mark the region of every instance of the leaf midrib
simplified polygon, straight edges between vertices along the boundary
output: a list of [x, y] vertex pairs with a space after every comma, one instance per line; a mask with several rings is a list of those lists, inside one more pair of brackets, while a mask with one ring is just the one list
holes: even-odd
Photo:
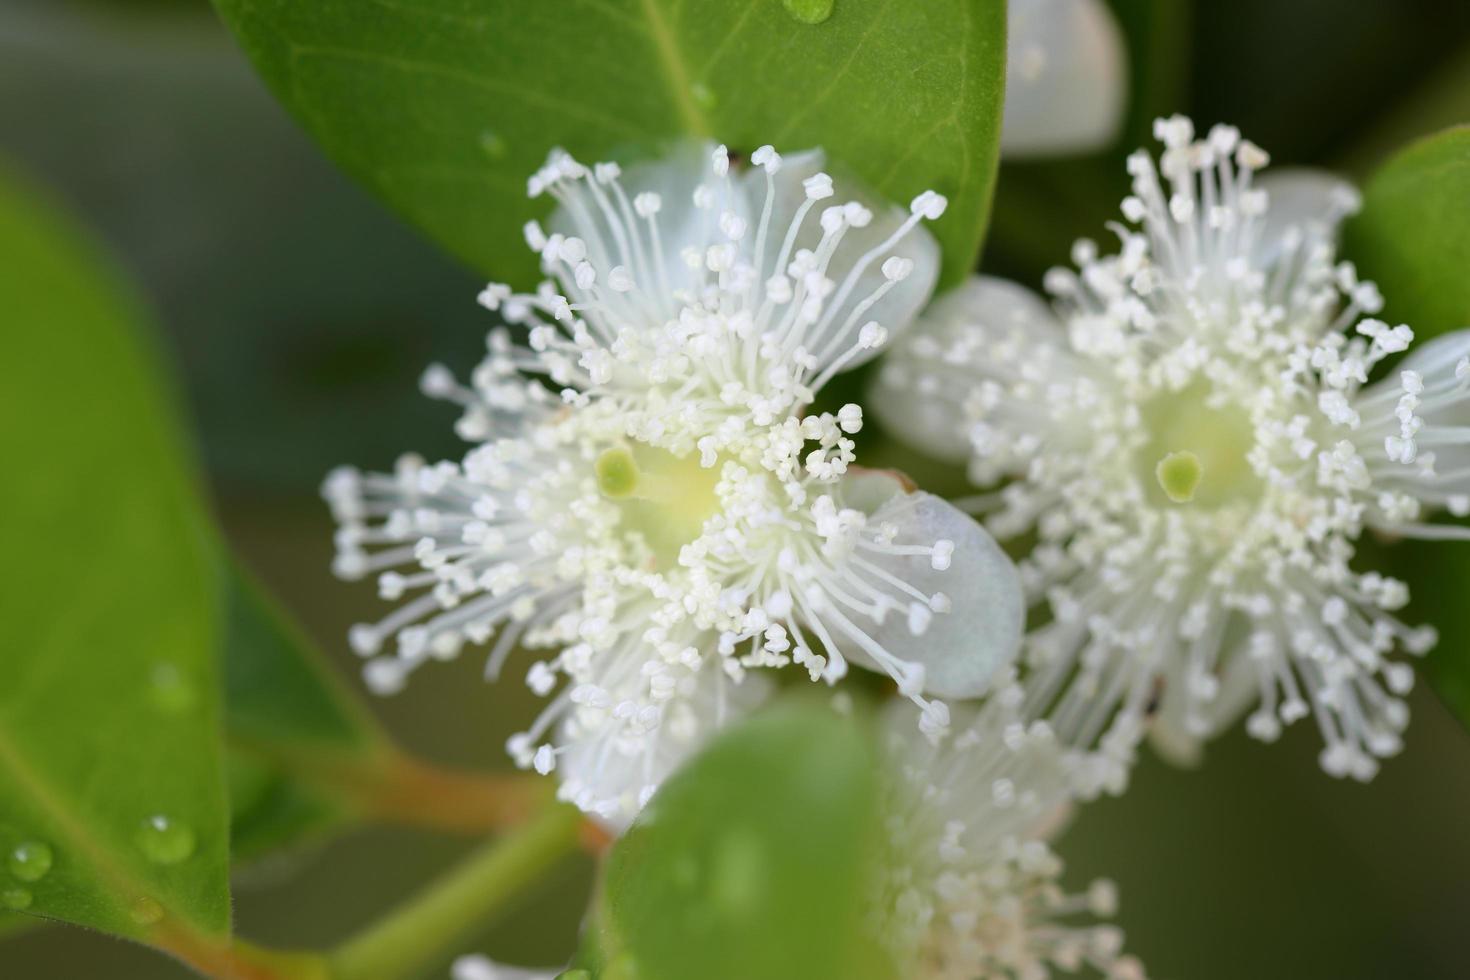
[[639, 0], [660, 65], [663, 69], [676, 108], [690, 134], [702, 138], [709, 138], [713, 135], [710, 122], [694, 101], [691, 80], [670, 25], [659, 10], [657, 0]]

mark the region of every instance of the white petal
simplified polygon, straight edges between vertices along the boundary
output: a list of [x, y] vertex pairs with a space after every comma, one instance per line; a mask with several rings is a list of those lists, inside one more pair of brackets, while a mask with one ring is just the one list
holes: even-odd
[[[661, 207], [651, 219], [657, 225], [662, 243], [662, 272], [670, 293], [690, 289], [699, 278], [680, 254], [685, 246], [705, 247], [721, 240], [715, 223], [719, 212], [697, 208], [694, 203], [694, 190], [702, 184], [714, 184], [710, 160], [713, 145], [686, 140], [673, 146], [665, 155], [626, 167], [618, 179], [630, 203], [645, 191], [658, 195]], [[576, 206], [559, 205], [547, 221], [548, 231], [584, 238], [594, 264], [605, 271], [626, 263], [621, 255], [616, 256], [599, 251], [599, 242], [615, 249], [617, 238], [589, 189], [580, 184], [570, 192]], [[648, 236], [648, 219], [635, 216], [634, 223], [644, 237], [644, 250], [650, 269], [632, 268], [635, 280], [657, 280], [639, 282], [640, 288], [651, 290], [660, 282]], [[624, 214], [609, 189], [604, 189], [616, 215]], [[731, 209], [742, 214], [745, 200], [735, 194]], [[678, 315], [671, 296], [665, 296], [669, 316]]]
[[1009, 0], [1007, 84], [1001, 147], [1005, 157], [1083, 152], [1107, 146], [1119, 131], [1126, 99], [1126, 54], [1121, 30], [1103, 0]]
[[485, 956], [473, 954], [459, 957], [452, 964], [450, 974], [452, 980], [551, 980], [563, 971], [554, 968], [536, 969], [507, 966], [495, 963]]
[[[994, 676], [1015, 661], [1024, 627], [1025, 601], [1018, 573], [1012, 561], [978, 522], [942, 499], [922, 491], [905, 493], [898, 489], [872, 515], [873, 522], [890, 522], [898, 528], [896, 543], [952, 541], [954, 548], [948, 569], [935, 569], [926, 555], [863, 555], [928, 597], [941, 593], [948, 598], [949, 611], [935, 612], [926, 630], [915, 636], [901, 610], [877, 624], [868, 619], [859, 623], [867, 635], [896, 657], [925, 666], [925, 693], [947, 698], [966, 699], [986, 693]], [[877, 664], [853, 643], [841, 650], [852, 661], [876, 669]]]
[[[855, 344], [863, 325], [874, 321], [887, 330], [890, 342], [914, 323], [931, 295], [939, 273], [939, 246], [921, 222], [892, 247], [871, 259], [842, 303], [823, 311], [838, 327], [846, 326], [846, 341], [836, 345], [840, 354]], [[822, 238], [821, 213], [826, 207], [858, 201], [873, 214], [865, 228], [848, 227], [828, 267], [827, 275], [840, 290], [849, 271], [872, 249], [884, 243], [911, 216], [907, 207], [885, 200], [867, 189], [861, 182], [839, 170], [833, 173], [833, 196], [815, 202], [803, 220], [794, 249], [814, 249]], [[762, 282], [779, 271], [776, 265], [783, 239], [805, 198], [804, 180], [828, 169], [824, 154], [818, 149], [783, 156], [782, 167], [774, 177], [775, 195], [761, 275]], [[757, 229], [766, 193], [766, 174], [754, 166], [740, 177], [750, 224], [744, 243], [753, 253]], [[883, 262], [891, 255], [913, 262], [912, 272], [854, 319], [856, 308], [884, 283]], [[850, 369], [880, 354], [878, 349], [866, 351], [846, 363]]]
[[1357, 195], [1353, 185], [1327, 171], [1311, 168], [1279, 168], [1263, 174], [1256, 180], [1256, 186], [1268, 192], [1269, 206], [1261, 225], [1256, 243], [1256, 259], [1267, 265], [1279, 255], [1283, 235], [1292, 227], [1305, 235], [1328, 242], [1335, 240], [1340, 223], [1355, 210]]
[[1042, 342], [1064, 342], [1063, 330], [1046, 301], [1032, 291], [1007, 280], [985, 276], [974, 276], [936, 300], [920, 319], [914, 330], [897, 344], [880, 370], [866, 407], [885, 429], [906, 443], [935, 458], [960, 463], [971, 456], [969, 433], [971, 422], [965, 412], [965, 401], [981, 376], [972, 364], [937, 365], [933, 358], [914, 358], [915, 342], [949, 352], [963, 347], [966, 339], [982, 358], [989, 338], [996, 338], [1018, 329]]
[[[679, 677], [675, 695], [660, 705], [661, 718], [656, 728], [645, 732], [630, 731], [629, 719], [619, 718], [615, 709], [574, 710], [559, 727], [558, 743], [562, 750], [556, 770], [564, 795], [615, 835], [622, 833], [632, 821], [655, 788], [718, 731], [748, 715], [771, 694], [770, 679], [760, 672], [747, 673], [738, 684], [723, 672], [721, 658], [703, 650], [705, 661], [694, 671], [676, 664], [667, 667]], [[633, 690], [612, 690], [610, 699], [614, 707], [628, 697], [647, 704], [637, 669], [623, 671]]]

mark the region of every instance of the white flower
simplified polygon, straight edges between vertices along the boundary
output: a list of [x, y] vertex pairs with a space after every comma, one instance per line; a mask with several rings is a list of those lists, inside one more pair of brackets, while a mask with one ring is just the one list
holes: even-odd
[[1110, 881], [1098, 880], [1082, 894], [1068, 894], [1058, 882], [1064, 866], [1046, 843], [1064, 824], [1070, 806], [1072, 778], [1063, 749], [1045, 722], [1025, 722], [1020, 715], [1025, 693], [1008, 677], [982, 705], [959, 708], [955, 735], [938, 745], [915, 736], [906, 706], [893, 704], [883, 719], [886, 738], [884, 814], [887, 852], [874, 906], [875, 930], [885, 938], [903, 977], [915, 980], [1029, 980], [1050, 976], [1052, 967], [1071, 972], [1087, 964], [1117, 980], [1141, 980], [1144, 971], [1134, 958], [1120, 955], [1123, 935], [1117, 928], [1092, 922], [1087, 917], [1114, 915], [1117, 895]]
[[[373, 686], [391, 692], [417, 664], [495, 638], [491, 676], [516, 644], [548, 653], [529, 668], [527, 683], [551, 703], [508, 747], [519, 765], [560, 776], [563, 796], [616, 824], [628, 821], [667, 773], [714, 728], [759, 701], [765, 687], [749, 671], [797, 664], [813, 678], [835, 683], [851, 660], [887, 672], [922, 709], [926, 730], [942, 731], [947, 709], [934, 696], [974, 696], [1018, 649], [1024, 608], [1016, 570], [979, 525], [961, 512], [890, 477], [851, 469], [862, 414], [856, 405], [809, 416], [804, 408], [832, 375], [873, 355], [911, 321], [931, 290], [937, 268], [936, 246], [918, 224], [943, 212], [944, 198], [922, 193], [907, 210], [857, 199], [840, 200], [816, 153], [783, 159], [767, 146], [751, 154], [752, 170], [736, 172], [724, 147], [685, 151], [624, 176], [612, 163], [586, 167], [557, 151], [529, 185], [560, 202], [547, 227], [526, 229], [550, 279], [529, 295], [491, 283], [479, 301], [528, 333], [529, 348], [515, 345], [504, 328], [491, 335], [489, 356], [464, 387], [439, 366], [425, 374], [424, 390], [464, 407], [457, 431], [476, 445], [460, 464], [406, 462], [395, 477], [334, 473], [325, 490], [340, 521], [338, 571], [351, 577], [375, 572], [387, 599], [423, 590], [380, 622], [353, 628]], [[378, 656], [381, 643], [396, 633], [397, 651]]]
[[1008, 158], [1087, 152], [1105, 147], [1118, 134], [1127, 100], [1126, 57], [1122, 33], [1105, 0], [1009, 0], [1008, 11], [1006, 92], [1001, 140], [1001, 152]]
[[1392, 614], [1408, 600], [1403, 583], [1351, 567], [1359, 537], [1368, 529], [1428, 538], [1465, 538], [1466, 529], [1423, 523], [1428, 508], [1470, 509], [1470, 453], [1464, 427], [1470, 334], [1444, 336], [1412, 352], [1380, 381], [1367, 383], [1377, 364], [1408, 347], [1412, 332], [1368, 317], [1382, 306], [1378, 291], [1335, 257], [1335, 227], [1357, 204], [1351, 188], [1326, 176], [1290, 174], [1274, 183], [1255, 179], [1267, 155], [1226, 126], [1197, 141], [1187, 119], [1161, 120], [1163, 184], [1147, 154], [1129, 158], [1134, 194], [1124, 201], [1120, 253], [1104, 257], [1085, 240], [1073, 250], [1079, 273], [1055, 269], [1046, 277], [1054, 308], [1015, 285], [980, 278], [936, 304], [927, 321], [885, 367], [876, 403], [892, 425], [939, 455], [969, 459], [976, 482], [1016, 481], [972, 503], [1002, 537], [1034, 528], [1038, 543], [1021, 568], [1031, 597], [1048, 603], [1052, 619], [1027, 637], [1031, 716], [1049, 718], [1063, 740], [1084, 747], [1100, 743], [1095, 779], [1121, 789], [1131, 751], [1159, 701], [1158, 734], [1176, 749], [1215, 734], [1253, 706], [1246, 728], [1260, 739], [1275, 739], [1284, 724], [1312, 715], [1326, 743], [1320, 762], [1329, 773], [1367, 779], [1399, 747], [1413, 671], [1389, 656], [1397, 648], [1421, 654], [1433, 643], [1432, 630], [1408, 628]]

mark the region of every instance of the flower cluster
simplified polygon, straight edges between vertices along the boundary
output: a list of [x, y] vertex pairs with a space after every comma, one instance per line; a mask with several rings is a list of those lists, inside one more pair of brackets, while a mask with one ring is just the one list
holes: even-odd
[[1469, 400], [1470, 340], [1456, 334], [1415, 349], [1389, 373], [1383, 361], [1410, 348], [1412, 331], [1373, 318], [1383, 304], [1377, 289], [1335, 256], [1335, 226], [1357, 206], [1353, 190], [1328, 176], [1297, 172], [1258, 180], [1268, 156], [1227, 126], [1197, 140], [1189, 121], [1174, 117], [1156, 127], [1165, 148], [1158, 166], [1143, 152], [1128, 158], [1134, 193], [1124, 201], [1119, 252], [1105, 256], [1087, 240], [1073, 249], [1078, 271], [1055, 269], [1046, 278], [1053, 306], [1012, 284], [980, 277], [940, 301], [884, 367], [877, 402], [896, 431], [911, 433], [936, 454], [968, 461], [976, 483], [1010, 482], [968, 503], [1003, 538], [1034, 530], [1038, 542], [1021, 566], [1029, 595], [1051, 614], [1026, 639], [1028, 717], [1046, 717], [1067, 745], [1098, 748], [1083, 764], [1094, 787], [1122, 788], [1133, 748], [1150, 723], [1163, 746], [1187, 753], [1249, 709], [1249, 732], [1269, 741], [1294, 720], [1313, 716], [1326, 743], [1320, 761], [1329, 773], [1368, 779], [1400, 743], [1413, 671], [1392, 652], [1424, 653], [1434, 632], [1405, 625], [1395, 614], [1409, 597], [1401, 581], [1351, 567], [1358, 541], [1369, 528], [1407, 537], [1466, 537], [1460, 528], [1423, 523], [1430, 507], [1470, 510], [1470, 475], [1453, 415]]
[[1003, 980], [1049, 976], [1052, 966], [1072, 973], [1086, 964], [1114, 980], [1142, 980], [1144, 972], [1136, 959], [1121, 954], [1122, 932], [1114, 927], [1078, 919], [1113, 915], [1118, 901], [1113, 883], [1097, 879], [1081, 894], [1066, 893], [1058, 881], [1064, 866], [1046, 842], [1066, 823], [1074, 788], [1063, 747], [1045, 722], [1022, 720], [1025, 692], [1008, 672], [985, 703], [964, 708], [964, 719], [956, 718], [955, 735], [939, 746], [916, 737], [900, 712], [890, 710], [884, 720], [886, 751], [885, 821], [888, 850], [872, 909], [876, 934], [885, 937], [903, 976], [920, 976], [937, 980]]
[[520, 765], [560, 773], [563, 796], [615, 823], [631, 818], [668, 771], [713, 729], [762, 699], [767, 669], [796, 665], [813, 679], [836, 683], [853, 663], [886, 673], [921, 710], [920, 725], [935, 738], [947, 727], [947, 698], [977, 697], [1018, 648], [1024, 610], [1015, 568], [977, 524], [955, 508], [891, 475], [856, 469], [853, 436], [864, 424], [858, 405], [809, 415], [806, 408], [833, 374], [870, 358], [916, 315], [934, 285], [938, 250], [919, 224], [943, 214], [944, 198], [924, 192], [904, 211], [860, 196], [840, 201], [817, 152], [785, 158], [762, 146], [741, 172], [720, 147], [687, 149], [624, 176], [614, 163], [586, 167], [559, 151], [529, 180], [532, 196], [550, 195], [559, 206], [546, 226], [532, 222], [525, 233], [549, 278], [532, 294], [491, 283], [479, 301], [510, 325], [491, 333], [488, 356], [464, 385], [438, 365], [424, 374], [423, 389], [463, 408], [456, 431], [475, 445], [462, 461], [432, 464], [407, 457], [392, 476], [334, 472], [324, 491], [339, 520], [337, 571], [349, 578], [375, 573], [385, 599], [411, 597], [381, 621], [352, 629], [373, 687], [391, 693], [419, 664], [495, 638], [487, 669], [494, 676], [515, 646], [547, 652], [530, 666], [526, 681], [550, 704], [508, 747]]
[[[524, 230], [547, 278], [531, 293], [493, 282], [478, 300], [503, 322], [466, 383], [438, 365], [423, 374], [423, 391], [460, 407], [456, 430], [472, 447], [457, 463], [404, 457], [392, 474], [332, 473], [324, 491], [339, 522], [337, 573], [374, 577], [392, 612], [349, 633], [373, 690], [393, 694], [419, 665], [488, 644], [487, 674], [499, 676], [514, 649], [534, 651], [525, 681], [547, 705], [507, 746], [518, 765], [557, 775], [562, 796], [617, 828], [635, 817], [662, 780], [719, 728], [759, 706], [782, 668], [834, 685], [855, 665], [886, 675], [900, 695], [885, 712], [883, 869], [871, 898], [873, 928], [906, 976], [1027, 980], [1086, 965], [1117, 980], [1143, 976], [1111, 925], [1112, 885], [1068, 893], [1050, 843], [1076, 800], [1123, 789], [1141, 738], [1185, 755], [1248, 712], [1247, 730], [1268, 741], [1301, 717], [1317, 720], [1327, 772], [1367, 779], [1400, 746], [1413, 670], [1394, 654], [1425, 652], [1434, 633], [1400, 621], [1406, 586], [1353, 564], [1364, 533], [1466, 539], [1470, 530], [1428, 522], [1432, 509], [1470, 514], [1470, 440], [1456, 420], [1470, 402], [1470, 333], [1452, 334], [1411, 350], [1412, 330], [1376, 319], [1383, 298], [1335, 253], [1336, 226], [1358, 206], [1350, 187], [1318, 173], [1262, 174], [1267, 154], [1226, 126], [1198, 138], [1187, 119], [1160, 120], [1161, 159], [1135, 153], [1116, 253], [1079, 241], [1072, 269], [1047, 274], [1050, 303], [1004, 280], [976, 277], [923, 310], [935, 283], [938, 250], [922, 224], [943, 214], [945, 199], [927, 191], [901, 210], [859, 191], [841, 199], [818, 151], [783, 157], [766, 145], [739, 161], [723, 147], [686, 147], [628, 172], [554, 152], [528, 184], [555, 212]], [[903, 474], [856, 465], [862, 408], [813, 409], [829, 380], [892, 346], [876, 376], [875, 405], [891, 430], [937, 457], [964, 462], [985, 493], [954, 504], [918, 490]], [[1018, 568], [989, 533], [1030, 545]]]

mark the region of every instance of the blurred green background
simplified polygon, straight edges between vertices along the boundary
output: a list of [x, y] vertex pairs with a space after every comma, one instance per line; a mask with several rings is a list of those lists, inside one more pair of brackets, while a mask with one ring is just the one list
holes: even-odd
[[[340, 461], [381, 468], [407, 447], [431, 456], [456, 453], [449, 411], [418, 396], [415, 378], [430, 359], [468, 368], [478, 357], [488, 322], [473, 302], [479, 280], [415, 235], [334, 170], [271, 99], [203, 0], [0, 0], [0, 150], [69, 202], [102, 236], [154, 303], [185, 391], [219, 514], [238, 549], [346, 672], [355, 669], [341, 636], [378, 604], [370, 588], [344, 586], [329, 577], [330, 523], [315, 494], [320, 475]], [[1316, 734], [1303, 728], [1269, 748], [1234, 735], [1213, 748], [1203, 769], [1183, 772], [1147, 759], [1128, 797], [1092, 806], [1061, 843], [1076, 882], [1106, 874], [1120, 882], [1128, 941], [1157, 977], [1193, 980], [1245, 977], [1338, 980], [1470, 977], [1464, 922], [1470, 921], [1470, 740], [1427, 690], [1416, 692], [1406, 752], [1367, 787], [1334, 783], [1316, 770]], [[1135, 81], [1149, 87], [1132, 124], [1135, 137], [1151, 112], [1187, 110], [1201, 123], [1232, 121], [1284, 163], [1320, 163], [1360, 174], [1404, 139], [1470, 116], [1470, 4], [1412, 0], [1245, 0], [1228, 4], [1117, 0], [1134, 40]], [[236, 883], [240, 932], [269, 944], [319, 946], [343, 937], [450, 863], [469, 843], [413, 832], [372, 829], [246, 871]], [[1117, 154], [1094, 159], [1003, 168], [986, 267], [1033, 284], [1077, 234], [1097, 235], [1126, 189]], [[376, 706], [405, 745], [441, 762], [502, 767], [502, 739], [535, 711], [519, 684], [485, 687], [472, 658], [422, 672], [405, 694]], [[48, 928], [3, 941], [0, 975], [9, 980], [172, 978], [187, 974], [153, 954], [76, 930]], [[550, 965], [570, 952], [590, 868], [570, 866], [475, 944], [500, 959]], [[7, 323], [3, 330], [44, 329], [44, 324]]]

